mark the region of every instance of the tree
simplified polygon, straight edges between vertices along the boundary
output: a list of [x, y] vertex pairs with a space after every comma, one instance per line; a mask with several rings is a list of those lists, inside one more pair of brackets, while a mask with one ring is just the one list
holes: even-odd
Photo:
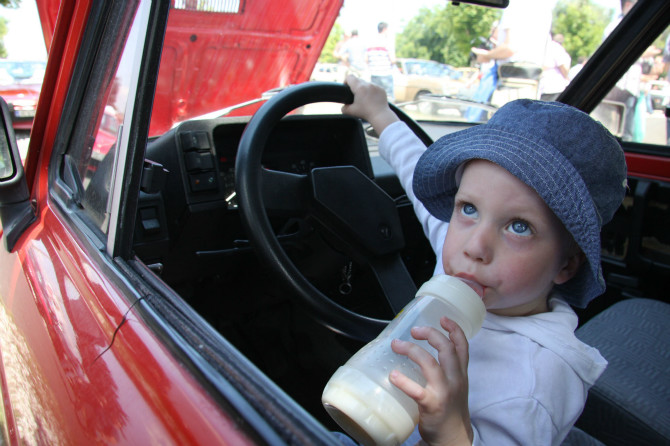
[[343, 29], [340, 24], [336, 22], [333, 27], [325, 43], [319, 58], [317, 62], [324, 63], [337, 63], [338, 61], [334, 54], [334, 50], [336, 46], [342, 39], [344, 35]]
[[4, 38], [6, 35], [8, 31], [8, 21], [4, 17], [0, 17], [0, 58], [6, 58], [8, 55], [4, 42]]
[[398, 57], [409, 57], [427, 59], [458, 66], [469, 66], [470, 50], [478, 37], [488, 37], [492, 23], [500, 17], [501, 10], [472, 5], [448, 3], [433, 9], [422, 8], [417, 15], [407, 24], [402, 33], [397, 36], [396, 45], [396, 53]]
[[0, 5], [5, 7], [12, 8], [18, 8], [20, 5], [21, 0], [0, 0]]
[[595, 4], [590, 0], [561, 0], [554, 9], [553, 16], [552, 31], [556, 34], [563, 34], [564, 38], [563, 46], [571, 57], [573, 66], [580, 56], [589, 57], [602, 42], [604, 29], [611, 20], [611, 15], [608, 10]]

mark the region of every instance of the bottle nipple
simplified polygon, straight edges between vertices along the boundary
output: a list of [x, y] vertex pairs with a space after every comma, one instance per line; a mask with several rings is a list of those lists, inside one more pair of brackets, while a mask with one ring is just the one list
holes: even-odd
[[466, 284], [475, 291], [480, 298], [481, 299], [483, 299], [484, 293], [484, 287], [478, 283], [472, 280], [459, 277], [456, 277], [460, 280]]

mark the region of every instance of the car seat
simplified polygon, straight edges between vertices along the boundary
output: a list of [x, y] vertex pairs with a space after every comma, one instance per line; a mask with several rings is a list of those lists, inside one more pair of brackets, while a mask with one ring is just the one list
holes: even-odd
[[605, 446], [603, 443], [589, 435], [575, 426], [570, 431], [567, 436], [561, 444], [561, 446]]
[[606, 309], [587, 322], [576, 331], [577, 338], [598, 349], [608, 362], [607, 368], [589, 392], [584, 410], [576, 426], [609, 446], [624, 445], [670, 445], [670, 303], [641, 298], [631, 298], [619, 302]]

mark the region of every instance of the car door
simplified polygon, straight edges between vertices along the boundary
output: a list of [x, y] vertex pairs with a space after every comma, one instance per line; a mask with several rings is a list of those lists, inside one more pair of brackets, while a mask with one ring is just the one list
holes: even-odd
[[[128, 193], [138, 185], [128, 180], [126, 168], [134, 168], [133, 149], [145, 142], [149, 119], [136, 109], [151, 99], [152, 87], [143, 77], [153, 67], [146, 59], [148, 40], [160, 34], [166, 18], [168, 4], [148, 1], [127, 2], [64, 2], [50, 51], [50, 60], [45, 87], [51, 96], [43, 102], [31, 140], [26, 167], [26, 184], [30, 186], [31, 219], [23, 219], [9, 250], [4, 245], [0, 257], [0, 337], [3, 440], [8, 443], [77, 444], [128, 442], [135, 444], [162, 443], [205, 444], [227, 441], [251, 443], [242, 423], [234, 423], [134, 310], [145, 292], [130, 277], [119, 260], [124, 233], [119, 229]], [[3, 239], [10, 228], [3, 219]]]
[[98, 1], [62, 1], [51, 41], [47, 70], [23, 174], [10, 124], [5, 120], [5, 145], [0, 145], [0, 213], [4, 246], [0, 253], [0, 374], [4, 439], [9, 443], [81, 444], [123, 442], [133, 444], [287, 444], [334, 444], [325, 429], [208, 325], [131, 252], [138, 195], [161, 187], [163, 167], [144, 158], [153, 99], [165, 29], [172, 2], [153, 0], [97, 2]]

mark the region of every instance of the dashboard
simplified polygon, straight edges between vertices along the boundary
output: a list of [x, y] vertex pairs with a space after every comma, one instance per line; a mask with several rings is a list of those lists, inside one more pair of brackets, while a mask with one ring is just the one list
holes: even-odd
[[[249, 118], [220, 118], [185, 122], [156, 139], [149, 142], [145, 158], [163, 166], [168, 172], [165, 184], [158, 193], [141, 193], [136, 222], [134, 248], [139, 257], [149, 265], [170, 269], [173, 276], [188, 275], [206, 271], [213, 261], [237, 257], [250, 249], [239, 219], [237, 193], [235, 189], [235, 168], [238, 146]], [[349, 116], [337, 115], [311, 116], [298, 115], [285, 117], [272, 131], [262, 157], [262, 168], [305, 175], [315, 168], [345, 165], [354, 166], [367, 176], [373, 179], [373, 172], [365, 136], [360, 120]]]

